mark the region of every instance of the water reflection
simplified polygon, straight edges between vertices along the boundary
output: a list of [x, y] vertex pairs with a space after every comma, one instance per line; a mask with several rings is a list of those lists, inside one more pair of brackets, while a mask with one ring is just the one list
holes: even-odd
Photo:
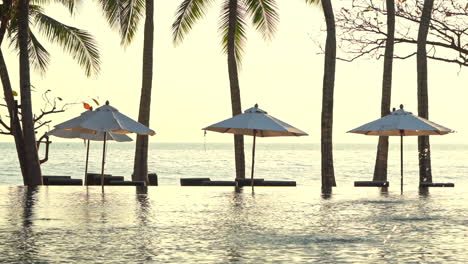
[[136, 186], [136, 194], [139, 195], [144, 195], [148, 194], [148, 186]]
[[[242, 188], [237, 188], [231, 195], [232, 197], [229, 204], [229, 209], [224, 217], [221, 218], [221, 225], [227, 227], [225, 231], [226, 235], [226, 257], [226, 263], [232, 263], [239, 262], [242, 258], [242, 248], [243, 244], [240, 239], [236, 239], [242, 231], [243, 222], [239, 221], [244, 213], [243, 211], [245, 207], [244, 193]], [[252, 190], [252, 196], [254, 194]]]
[[[34, 209], [36, 202], [37, 188], [32, 188], [23, 187], [11, 189], [8, 193], [8, 201], [11, 206], [8, 208], [7, 221], [7, 228], [11, 230], [6, 239], [2, 244], [8, 246], [11, 250], [16, 253], [19, 262], [28, 262], [32, 259], [34, 259], [38, 252], [37, 238], [33, 228], [33, 219], [35, 214]], [[16, 223], [20, 223], [19, 227]], [[5, 250], [0, 251], [5, 252]]]
[[136, 219], [135, 223], [138, 230], [139, 235], [136, 239], [134, 247], [140, 259], [145, 261], [152, 261], [157, 254], [155, 248], [158, 244], [157, 240], [158, 236], [157, 233], [152, 231], [151, 219], [154, 217], [152, 214], [151, 202], [146, 194], [147, 192], [147, 188], [137, 188], [135, 215]]
[[388, 187], [381, 187], [380, 189], [380, 193], [382, 197], [387, 197], [389, 196], [389, 192]]
[[420, 197], [428, 197], [429, 195], [429, 188], [427, 187], [419, 187], [419, 193]]
[[465, 239], [468, 234], [466, 223], [467, 204], [463, 197], [459, 200], [453, 199], [453, 195], [435, 192], [430, 196], [407, 195], [401, 196], [396, 193], [383, 193], [375, 189], [359, 189], [356, 196], [336, 192], [332, 197], [326, 199], [316, 196], [316, 188], [258, 188], [252, 197], [250, 190], [238, 192], [230, 188], [158, 188], [148, 194], [142, 194], [132, 188], [109, 187], [103, 196], [99, 188], [90, 188], [87, 193], [83, 187], [26, 189], [22, 187], [0, 187], [0, 263], [182, 263], [187, 262], [212, 263], [426, 263], [467, 262]]

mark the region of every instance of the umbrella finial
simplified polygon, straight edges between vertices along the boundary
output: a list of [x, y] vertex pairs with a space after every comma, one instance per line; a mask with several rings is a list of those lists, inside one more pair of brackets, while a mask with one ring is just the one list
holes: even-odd
[[403, 109], [403, 104], [400, 104], [400, 109]]
[[105, 103], [107, 105], [109, 105], [109, 101], [107, 99]]
[[258, 104], [256, 103], [254, 107], [257, 108], [258, 108]]

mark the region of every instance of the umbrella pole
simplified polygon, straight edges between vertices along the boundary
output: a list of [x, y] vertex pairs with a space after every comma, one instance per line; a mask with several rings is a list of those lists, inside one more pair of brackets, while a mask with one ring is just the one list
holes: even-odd
[[252, 161], [251, 178], [251, 182], [252, 192], [254, 192], [254, 179], [253, 181], [254, 175], [254, 170], [255, 154], [256, 138], [256, 130], [254, 130], [253, 140], [252, 157]]
[[403, 194], [403, 131], [400, 131], [400, 144], [401, 160], [400, 159], [401, 166], [401, 194]]
[[90, 144], [90, 140], [88, 138], [87, 142], [86, 159], [85, 169], [84, 184], [85, 185], [87, 186], [88, 185], [87, 178], [88, 167], [89, 153]]
[[101, 172], [101, 182], [102, 192], [104, 192], [104, 170], [105, 160], [106, 148], [107, 132], [104, 132], [103, 147], [102, 165]]

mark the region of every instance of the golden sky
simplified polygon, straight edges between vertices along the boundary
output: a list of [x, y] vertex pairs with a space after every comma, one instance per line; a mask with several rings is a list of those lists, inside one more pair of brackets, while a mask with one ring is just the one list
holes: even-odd
[[[203, 127], [230, 117], [231, 113], [227, 60], [221, 49], [217, 26], [221, 3], [215, 3], [208, 12], [207, 17], [197, 23], [181, 45], [175, 47], [172, 43], [171, 27], [178, 1], [155, 1], [155, 26], [154, 71], [151, 118], [150, 127], [158, 133], [151, 138], [151, 142], [203, 142]], [[281, 19], [276, 36], [272, 41], [266, 42], [250, 27], [240, 77], [242, 108], [247, 109], [256, 103], [270, 114], [307, 132], [309, 137], [265, 139], [261, 141], [319, 143], [320, 139], [321, 96], [323, 69], [323, 57], [316, 43], [325, 41], [323, 17], [320, 8], [305, 5], [302, 1], [278, 1]], [[65, 9], [55, 5], [47, 10], [50, 15], [66, 23], [92, 32], [99, 43], [102, 59], [102, 70], [98, 77], [86, 78], [77, 64], [54, 45], [47, 43], [47, 47], [51, 53], [51, 63], [45, 76], [33, 74], [32, 83], [36, 89], [34, 93], [34, 106], [38, 107], [42, 102], [40, 98], [41, 92], [49, 89], [68, 102], [91, 102], [90, 98], [98, 98], [102, 104], [106, 99], [115, 107], [128, 116], [137, 119], [141, 82], [142, 39], [143, 31], [141, 26], [134, 41], [127, 49], [121, 48], [118, 33], [109, 29], [96, 4], [82, 5], [74, 18], [69, 18]], [[334, 141], [338, 143], [376, 143], [378, 138], [345, 133], [349, 130], [380, 117], [382, 60], [362, 59], [354, 63], [338, 62], [336, 74], [334, 112]], [[468, 116], [467, 97], [468, 70], [460, 70], [457, 66], [429, 61], [429, 80], [430, 120], [458, 131], [458, 133], [442, 137], [432, 137], [431, 141], [437, 143], [468, 143], [468, 125], [464, 117]], [[405, 104], [405, 109], [417, 114], [416, 87], [416, 62], [414, 58], [395, 62], [392, 97], [392, 106], [397, 108], [400, 103]], [[16, 53], [5, 46], [7, 61], [13, 85], [18, 86], [18, 67]], [[66, 112], [52, 116], [54, 124], [70, 119], [85, 110], [77, 104]], [[208, 132], [206, 142], [232, 142], [232, 136]], [[0, 136], [0, 141], [10, 141], [10, 137]], [[405, 140], [410, 143], [417, 143], [415, 138]]]

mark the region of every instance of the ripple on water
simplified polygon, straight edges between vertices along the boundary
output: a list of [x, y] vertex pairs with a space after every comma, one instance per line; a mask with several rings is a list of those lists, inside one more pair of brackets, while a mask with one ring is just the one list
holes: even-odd
[[453, 202], [446, 196], [419, 197], [417, 193], [400, 199], [395, 195], [383, 196], [377, 192], [366, 193], [367, 199], [359, 192], [352, 194], [338, 193], [327, 199], [309, 195], [316, 189], [307, 187], [287, 188], [258, 188], [254, 196], [247, 190], [237, 194], [230, 188], [192, 188], [166, 187], [150, 188], [148, 195], [138, 195], [133, 188], [107, 188], [104, 195], [100, 193], [100, 188], [62, 187], [39, 188], [36, 192], [28, 192], [24, 187], [0, 187], [0, 263], [194, 263], [404, 263], [446, 263], [454, 260], [454, 255], [462, 264], [467, 258], [465, 242], [468, 235], [467, 222], [463, 215], [468, 210], [466, 201]]

